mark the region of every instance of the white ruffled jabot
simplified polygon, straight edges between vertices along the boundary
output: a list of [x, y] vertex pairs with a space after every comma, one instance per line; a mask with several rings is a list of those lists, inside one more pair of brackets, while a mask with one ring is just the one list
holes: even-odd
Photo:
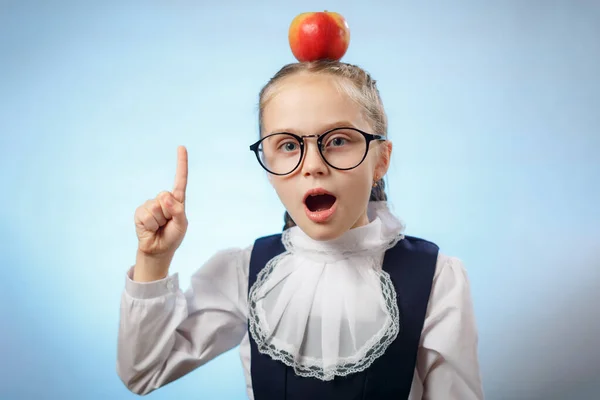
[[388, 274], [380, 268], [384, 252], [403, 238], [404, 225], [390, 211], [386, 202], [370, 202], [368, 211], [370, 224], [350, 230], [337, 239], [329, 241], [314, 241], [297, 226], [284, 231], [282, 238], [286, 251], [269, 261], [250, 290], [249, 329], [261, 352], [292, 367], [298, 375], [326, 380], [364, 370], [381, 355], [398, 334], [400, 321], [394, 288]]

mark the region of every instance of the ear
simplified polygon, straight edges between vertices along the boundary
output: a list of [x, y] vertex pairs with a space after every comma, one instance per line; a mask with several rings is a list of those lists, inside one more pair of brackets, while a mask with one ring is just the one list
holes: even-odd
[[374, 175], [378, 177], [383, 177], [387, 172], [389, 168], [391, 157], [392, 150], [393, 146], [391, 141], [387, 140], [379, 144], [378, 151], [378, 157], [377, 162], [375, 168]]

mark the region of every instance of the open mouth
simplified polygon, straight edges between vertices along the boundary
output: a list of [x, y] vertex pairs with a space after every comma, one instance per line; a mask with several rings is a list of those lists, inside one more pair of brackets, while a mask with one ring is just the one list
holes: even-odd
[[318, 212], [327, 210], [331, 208], [334, 204], [336, 200], [336, 197], [330, 194], [317, 194], [315, 195], [310, 195], [306, 198], [305, 203], [307, 208], [312, 212]]

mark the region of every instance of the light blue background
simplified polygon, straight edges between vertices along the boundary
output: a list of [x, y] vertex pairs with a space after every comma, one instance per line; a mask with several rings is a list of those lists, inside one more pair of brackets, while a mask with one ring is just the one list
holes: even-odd
[[[173, 265], [186, 289], [190, 275], [213, 253], [228, 246], [245, 246], [258, 236], [281, 230], [283, 209], [247, 146], [257, 138], [257, 95], [261, 87], [283, 64], [294, 61], [287, 42], [287, 29], [293, 17], [303, 11], [334, 10], [347, 17], [353, 35], [345, 60], [363, 66], [377, 78], [390, 119], [390, 135], [395, 144], [388, 184], [393, 207], [408, 225], [408, 233], [437, 242], [445, 253], [463, 258], [470, 276], [480, 334], [480, 357], [487, 399], [598, 399], [600, 367], [599, 311], [600, 267], [600, 7], [598, 1], [406, 2], [301, 1], [297, 2], [172, 1], [38, 2], [0, 0], [0, 272], [0, 399], [132, 399], [115, 373], [116, 340], [120, 298], [127, 268], [134, 262], [136, 243], [132, 216], [137, 205], [172, 186], [179, 143], [188, 146], [190, 165], [188, 191], [190, 229]], [[244, 399], [245, 389], [237, 348], [182, 379], [148, 396], [154, 399]]]

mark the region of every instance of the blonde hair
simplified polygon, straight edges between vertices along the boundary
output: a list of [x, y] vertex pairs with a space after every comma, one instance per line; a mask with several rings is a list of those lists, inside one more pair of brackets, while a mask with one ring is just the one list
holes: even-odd
[[[263, 128], [263, 116], [265, 107], [277, 92], [278, 84], [286, 78], [301, 73], [308, 73], [328, 75], [339, 78], [334, 80], [339, 89], [360, 105], [375, 134], [387, 136], [388, 125], [387, 118], [381, 97], [375, 81], [365, 70], [355, 65], [331, 60], [318, 60], [318, 61], [287, 64], [278, 71], [259, 92], [259, 132], [262, 136]], [[370, 201], [386, 201], [385, 185], [382, 177], [371, 190]], [[284, 218], [284, 230], [296, 225], [286, 211]]]

